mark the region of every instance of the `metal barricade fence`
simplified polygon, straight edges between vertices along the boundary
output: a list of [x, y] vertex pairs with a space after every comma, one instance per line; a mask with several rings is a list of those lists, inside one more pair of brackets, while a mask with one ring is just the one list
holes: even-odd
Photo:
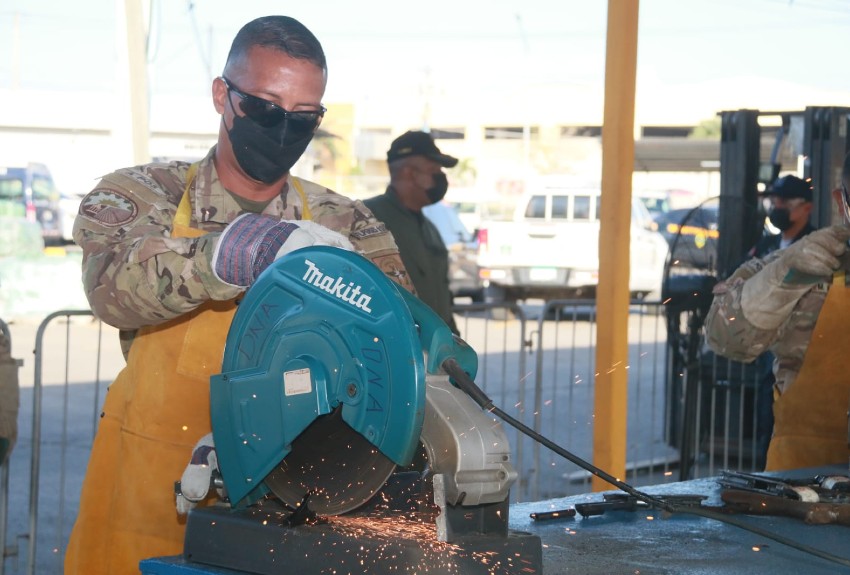
[[[688, 332], [694, 325], [687, 316], [682, 322], [671, 323], [667, 308], [661, 302], [633, 301], [630, 307], [628, 331], [629, 358], [626, 480], [637, 486], [715, 475], [719, 469], [758, 470], [760, 464], [753, 434], [760, 421], [753, 399], [758, 385], [755, 368], [714, 357], [702, 344], [701, 323], [693, 334]], [[592, 461], [594, 406], [596, 301], [561, 300], [548, 302], [530, 315], [523, 306], [496, 304], [456, 305], [460, 335], [478, 352], [480, 365], [477, 381], [500, 408], [585, 460]], [[590, 490], [590, 474], [511, 429], [507, 429], [520, 479], [512, 491], [512, 501], [529, 501], [582, 493]], [[695, 385], [686, 399], [685, 385], [689, 375]], [[687, 350], [682, 341], [696, 341], [696, 350]], [[693, 351], [695, 365], [687, 366], [686, 355]]]
[[[45, 318], [34, 335], [34, 359], [21, 376], [20, 439], [6, 470], [10, 469], [8, 521], [4, 523], [8, 551], [4, 566], [28, 575], [60, 572], [66, 544], [79, 506], [79, 493], [106, 388], [124, 365], [116, 330], [93, 319], [88, 311], [59, 311]], [[715, 475], [719, 468], [752, 469], [755, 452], [747, 434], [757, 425], [752, 396], [755, 385], [752, 367], [726, 362], [683, 342], [701, 342], [701, 332], [694, 337], [679, 328], [690, 322], [672, 322], [659, 302], [632, 302], [628, 328], [629, 354], [627, 456], [626, 481], [638, 486], [688, 478]], [[477, 382], [498, 406], [528, 426], [585, 459], [592, 461], [596, 311], [594, 301], [551, 301], [536, 310], [528, 306], [477, 304], [455, 306], [457, 324], [462, 336], [479, 354]], [[511, 493], [512, 501], [533, 501], [589, 491], [589, 474], [506, 426], [519, 478]], [[696, 392], [685, 397], [686, 381], [691, 381]], [[26, 562], [17, 550], [27, 544]], [[682, 452], [689, 458], [683, 466]]]
[[[529, 359], [533, 359], [533, 342], [529, 337], [529, 323], [522, 308], [514, 304], [470, 304], [455, 306], [456, 323], [463, 339], [478, 353], [479, 367], [475, 381], [501, 409], [527, 426], [532, 426], [534, 395], [533, 367], [529, 367]], [[533, 468], [534, 464], [529, 448], [533, 447], [530, 440], [509, 426], [503, 426], [512, 450], [513, 463], [519, 473], [517, 484], [512, 488], [511, 495], [513, 501], [526, 501], [531, 483], [523, 470]], [[496, 318], [509, 317], [508, 322]]]
[[[541, 313], [537, 335], [540, 353], [536, 377], [541, 433], [587, 461], [593, 461], [593, 435], [594, 423], [596, 309], [594, 301], [564, 301], [548, 301]], [[662, 483], [671, 466], [676, 464], [678, 454], [665, 441], [664, 365], [666, 334], [659, 306], [648, 303], [634, 303], [630, 309], [628, 324], [628, 411], [625, 480], [637, 485]], [[537, 490], [532, 493], [533, 499], [585, 492], [590, 489], [590, 474], [544, 449], [541, 453], [538, 466], [540, 473]]]
[[13, 573], [39, 574], [60, 573], [66, 544], [77, 513], [80, 490], [106, 387], [123, 364], [116, 330], [96, 321], [89, 310], [66, 310], [51, 314], [39, 324], [34, 335], [33, 357], [21, 375], [21, 410], [19, 418], [19, 440], [11, 459], [10, 510], [7, 532], [16, 539], [15, 552], [8, 562]]
[[[9, 504], [9, 478], [10, 474], [9, 470], [10, 466], [8, 460], [0, 469], [0, 550], [2, 550], [2, 554], [0, 554], [0, 575], [5, 574], [5, 557], [17, 554], [17, 548], [13, 546], [6, 547], [7, 537], [8, 512]], [[11, 334], [7, 324], [0, 319], [0, 332], [6, 341], [11, 351]]]

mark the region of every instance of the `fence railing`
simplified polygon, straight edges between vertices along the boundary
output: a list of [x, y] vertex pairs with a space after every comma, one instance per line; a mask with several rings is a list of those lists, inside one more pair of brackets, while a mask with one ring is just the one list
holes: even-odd
[[[0, 550], [2, 550], [0, 565], [0, 575], [5, 573], [5, 562], [6, 557], [17, 555], [17, 546], [6, 546], [7, 536], [8, 513], [9, 503], [9, 488], [8, 490], [9, 481], [10, 467], [7, 461], [0, 469]], [[11, 352], [11, 334], [7, 324], [0, 319], [0, 332]]]
[[25, 359], [20, 373], [21, 405], [18, 424], [19, 438], [9, 463], [10, 481], [6, 488], [10, 503], [7, 525], [7, 549], [13, 550], [4, 561], [8, 573], [53, 574], [61, 572], [65, 546], [77, 513], [79, 494], [106, 387], [123, 364], [116, 331], [94, 320], [90, 311], [68, 310], [50, 314], [34, 329], [27, 323], [10, 326], [21, 358], [21, 340], [27, 337], [32, 355]]
[[[106, 388], [124, 365], [116, 330], [93, 319], [89, 311], [61, 311], [47, 316], [34, 332], [15, 330], [16, 341], [29, 335], [34, 341], [32, 361], [26, 360], [21, 379], [20, 438], [3, 475], [11, 474], [11, 480], [0, 484], [0, 501], [9, 501], [6, 519], [0, 510], [0, 534], [7, 550], [0, 570], [30, 575], [61, 572], [64, 549], [78, 509], [79, 493]], [[721, 468], [755, 470], [757, 455], [754, 434], [759, 414], [755, 406], [757, 375], [754, 368], [716, 358], [701, 346], [701, 330], [686, 310], [672, 315], [659, 302], [632, 302], [628, 326], [629, 358], [628, 374], [627, 481], [637, 486], [713, 475]], [[593, 301], [551, 301], [542, 306], [471, 304], [454, 308], [461, 335], [479, 354], [478, 385], [506, 412], [582, 458], [592, 460], [594, 405], [596, 309]], [[589, 491], [590, 475], [513, 430], [506, 428], [519, 478], [511, 493], [512, 501], [534, 501]], [[16, 553], [26, 543], [27, 553]]]

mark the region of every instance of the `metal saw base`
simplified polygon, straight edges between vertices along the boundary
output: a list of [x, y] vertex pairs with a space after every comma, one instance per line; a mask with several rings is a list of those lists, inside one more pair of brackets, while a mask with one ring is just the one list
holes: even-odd
[[288, 526], [282, 521], [290, 512], [273, 501], [265, 501], [263, 505], [239, 511], [224, 507], [209, 507], [192, 510], [188, 517], [183, 557], [188, 561], [259, 575], [279, 575], [285, 573], [367, 574], [384, 573], [447, 575], [542, 574], [542, 551], [539, 537], [523, 532], [509, 532], [507, 536], [465, 535], [453, 544], [436, 541], [436, 529], [432, 523], [411, 513], [383, 516], [345, 516], [329, 518], [328, 524]]

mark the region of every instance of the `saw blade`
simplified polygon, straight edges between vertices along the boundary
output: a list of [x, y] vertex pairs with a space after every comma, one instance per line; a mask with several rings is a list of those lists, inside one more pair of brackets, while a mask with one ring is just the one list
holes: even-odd
[[382, 488], [395, 469], [395, 463], [380, 452], [360, 434], [354, 431], [342, 418], [340, 410], [319, 418], [292, 442], [292, 450], [266, 478], [264, 482], [274, 495], [293, 508], [299, 505], [307, 492], [311, 492], [309, 507], [319, 515], [338, 515], [354, 510], [365, 503]]

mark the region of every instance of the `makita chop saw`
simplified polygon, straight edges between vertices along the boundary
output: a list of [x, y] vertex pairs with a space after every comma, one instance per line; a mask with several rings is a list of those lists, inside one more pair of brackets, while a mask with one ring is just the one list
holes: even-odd
[[[211, 410], [213, 431], [224, 488], [230, 504], [196, 509], [189, 513], [184, 555], [189, 561], [253, 573], [537, 573], [542, 572], [541, 542], [538, 537], [508, 530], [508, 493], [516, 478], [506, 437], [499, 423], [453, 384], [443, 365], [459, 366], [473, 379], [477, 370], [477, 355], [467, 344], [455, 336], [432, 310], [392, 282], [370, 261], [354, 253], [327, 247], [312, 247], [288, 254], [265, 271], [240, 303], [228, 335], [221, 373], [211, 378]], [[404, 471], [423, 451], [428, 463]]]

